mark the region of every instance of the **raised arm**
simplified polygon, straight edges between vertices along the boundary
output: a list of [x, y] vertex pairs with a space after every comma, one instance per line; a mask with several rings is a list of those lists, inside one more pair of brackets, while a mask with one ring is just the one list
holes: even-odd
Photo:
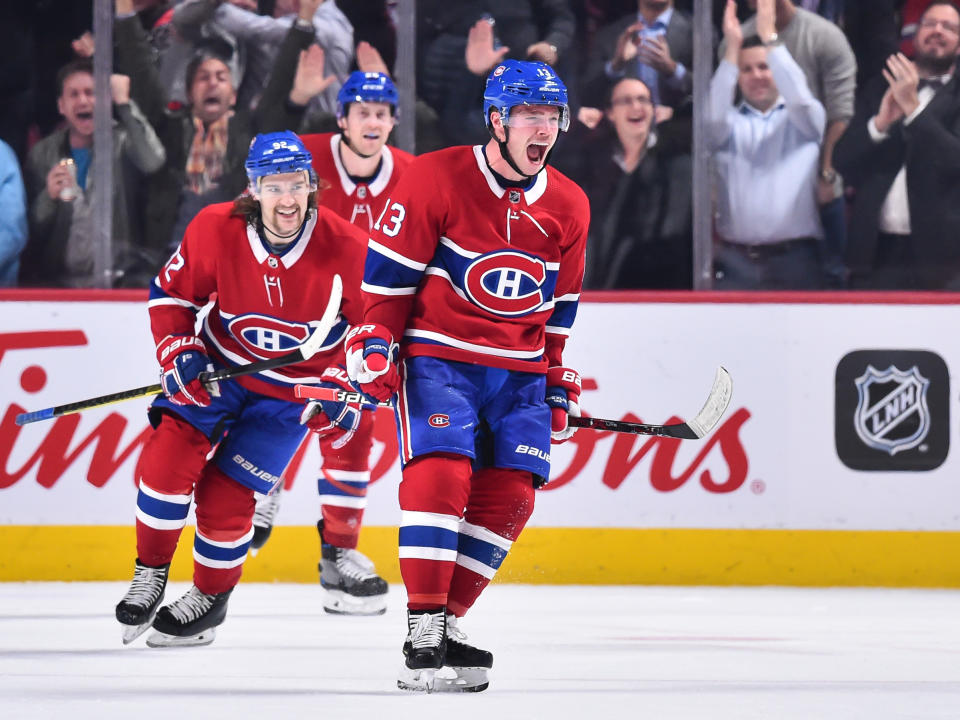
[[162, 144], [153, 128], [136, 105], [130, 98], [130, 77], [114, 73], [110, 79], [111, 95], [119, 122], [125, 133], [123, 152], [142, 173], [149, 174], [158, 170], [166, 161], [166, 154]]
[[153, 63], [152, 54], [147, 37], [133, 10], [132, 0], [116, 0], [117, 16], [113, 28], [116, 53], [116, 63], [115, 72], [127, 75], [131, 81], [131, 95], [148, 121], [155, 129], [159, 129], [165, 121], [165, 108], [167, 101], [167, 92]]
[[802, 70], [784, 46], [777, 46], [769, 50], [767, 59], [777, 87], [784, 99], [790, 121], [809, 139], [820, 142], [824, 134], [826, 115], [823, 105], [813, 96]]

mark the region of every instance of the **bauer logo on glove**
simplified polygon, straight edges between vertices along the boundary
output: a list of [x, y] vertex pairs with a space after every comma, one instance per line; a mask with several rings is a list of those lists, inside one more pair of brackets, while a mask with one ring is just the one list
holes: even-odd
[[206, 387], [201, 381], [200, 374], [206, 372], [213, 372], [214, 368], [201, 339], [195, 336], [180, 336], [168, 335], [157, 345], [157, 359], [161, 366], [160, 382], [166, 397], [176, 405], [210, 406], [210, 394], [219, 395], [219, 386], [215, 381]]
[[546, 381], [547, 385], [545, 401], [551, 409], [551, 442], [556, 443], [561, 443], [571, 438], [578, 428], [569, 425], [568, 416], [580, 417], [579, 396], [582, 386], [580, 375], [572, 369], [561, 367], [553, 367], [548, 369]]

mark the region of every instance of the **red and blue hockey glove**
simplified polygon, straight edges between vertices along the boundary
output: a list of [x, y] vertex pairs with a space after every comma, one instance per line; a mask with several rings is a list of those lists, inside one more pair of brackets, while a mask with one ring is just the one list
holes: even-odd
[[582, 385], [579, 373], [571, 369], [557, 366], [549, 368], [546, 377], [546, 402], [551, 408], [551, 442], [556, 444], [564, 442], [572, 437], [578, 428], [570, 426], [568, 422], [568, 415], [579, 417], [581, 413], [579, 405], [579, 396]]
[[[199, 380], [200, 373], [214, 369], [202, 340], [196, 336], [168, 335], [157, 345], [157, 358], [161, 368], [160, 379], [164, 394], [172, 402], [178, 405], [194, 405], [204, 407], [211, 405], [210, 393]], [[209, 389], [217, 395], [217, 388], [215, 383]]]
[[[336, 450], [343, 448], [352, 438], [360, 424], [362, 411], [359, 405], [331, 400], [310, 400], [301, 414], [300, 422], [318, 435], [321, 440], [333, 438], [331, 447]], [[326, 378], [318, 386], [354, 392], [354, 388], [350, 385], [345, 369], [337, 366], [326, 368], [322, 377]]]
[[372, 323], [365, 323], [352, 328], [345, 341], [346, 355], [346, 367], [350, 380], [356, 383], [360, 391], [377, 401], [386, 401], [397, 392], [400, 382], [397, 360], [398, 354], [398, 345], [392, 341], [392, 335], [386, 327]]

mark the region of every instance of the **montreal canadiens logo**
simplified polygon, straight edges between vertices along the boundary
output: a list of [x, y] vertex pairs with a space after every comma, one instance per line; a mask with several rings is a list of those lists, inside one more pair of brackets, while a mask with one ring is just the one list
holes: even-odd
[[227, 328], [230, 334], [251, 354], [264, 359], [270, 359], [287, 353], [303, 344], [311, 334], [311, 327], [305, 323], [295, 323], [257, 314], [249, 314], [236, 317], [229, 321]]
[[428, 422], [431, 426], [439, 428], [450, 426], [450, 420], [449, 415], [437, 413], [439, 414], [434, 414], [429, 417]]
[[470, 300], [480, 307], [494, 314], [504, 316], [520, 316], [537, 310], [544, 302], [543, 286], [547, 278], [546, 264], [540, 259], [517, 251], [498, 251], [482, 255], [471, 262], [464, 274], [464, 289]]

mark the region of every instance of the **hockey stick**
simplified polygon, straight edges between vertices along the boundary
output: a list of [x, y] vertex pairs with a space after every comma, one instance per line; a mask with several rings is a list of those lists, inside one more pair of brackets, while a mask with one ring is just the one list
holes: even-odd
[[[335, 275], [332, 283], [328, 304], [318, 324], [306, 341], [295, 349], [278, 357], [200, 374], [199, 379], [204, 384], [220, 380], [235, 378], [302, 362], [316, 354], [331, 330], [338, 316], [342, 295], [342, 282], [339, 275]], [[162, 393], [163, 389], [160, 383], [137, 388], [17, 415], [15, 421], [18, 426], [49, 419], [135, 398]]]
[[700, 439], [712, 430], [717, 424], [731, 401], [732, 393], [732, 378], [726, 369], [721, 366], [717, 368], [714, 383], [704, 406], [690, 422], [665, 425], [655, 425], [590, 417], [570, 417], [568, 421], [571, 426], [618, 432], [668, 437], [682, 439]]
[[[732, 396], [732, 379], [726, 368], [718, 367], [712, 389], [703, 407], [696, 417], [689, 422], [664, 425], [656, 425], [589, 417], [570, 416], [568, 420], [571, 426], [616, 432], [668, 437], [683, 439], [700, 439], [712, 430], [718, 423], [729, 404]], [[361, 393], [332, 388], [323, 388], [306, 385], [296, 385], [294, 389], [296, 398], [328, 400], [358, 404], [372, 404], [370, 400]], [[377, 406], [392, 407], [390, 402], [380, 402]]]

